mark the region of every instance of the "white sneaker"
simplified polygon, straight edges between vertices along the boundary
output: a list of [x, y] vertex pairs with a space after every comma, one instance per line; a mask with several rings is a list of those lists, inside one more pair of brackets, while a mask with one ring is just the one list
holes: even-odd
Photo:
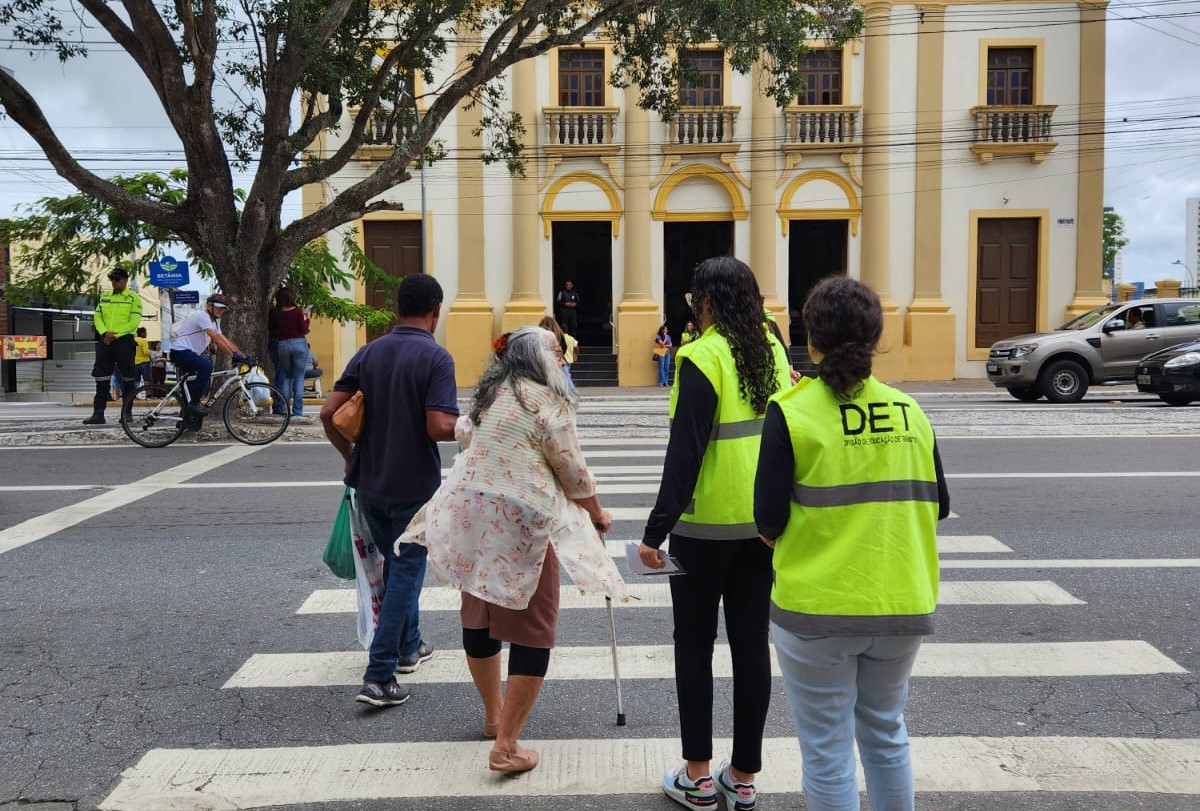
[[710, 775], [705, 775], [693, 781], [687, 777], [687, 763], [666, 771], [663, 776], [663, 790], [666, 795], [685, 807], [703, 809], [715, 809], [719, 803], [713, 779]]
[[727, 811], [753, 811], [756, 807], [756, 790], [753, 783], [743, 783], [735, 781], [729, 770], [731, 766], [728, 760], [722, 762], [716, 776], [715, 782], [717, 790], [726, 797]]

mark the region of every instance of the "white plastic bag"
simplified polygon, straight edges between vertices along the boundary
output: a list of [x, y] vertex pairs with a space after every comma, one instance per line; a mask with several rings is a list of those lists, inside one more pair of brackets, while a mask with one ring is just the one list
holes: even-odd
[[255, 405], [269, 405], [272, 395], [268, 385], [270, 381], [261, 366], [255, 366], [244, 376], [245, 384], [250, 393]]
[[385, 552], [374, 543], [358, 506], [356, 495], [350, 490], [350, 517], [356, 575], [355, 580], [357, 599], [357, 638], [365, 650], [369, 650], [376, 627], [386, 585], [384, 580]]

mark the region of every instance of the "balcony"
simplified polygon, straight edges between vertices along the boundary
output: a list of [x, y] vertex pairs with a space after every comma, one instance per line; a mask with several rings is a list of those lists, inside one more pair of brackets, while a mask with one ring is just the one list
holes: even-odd
[[[398, 145], [402, 144], [417, 124], [412, 116], [394, 116], [391, 110], [377, 109], [364, 131], [363, 143], [354, 154], [357, 159], [368, 162], [386, 159], [390, 156]], [[357, 118], [360, 108], [351, 108], [347, 111], [351, 121]]]
[[1052, 117], [1057, 105], [1030, 105], [1010, 106], [990, 105], [971, 108], [970, 112], [975, 121], [973, 141], [969, 148], [978, 158], [981, 163], [988, 163], [998, 156], [1026, 156], [1035, 164], [1040, 163], [1058, 146], [1057, 141], [1052, 140]]
[[619, 109], [615, 107], [547, 107], [542, 109], [546, 128], [543, 150], [549, 154], [561, 156], [614, 156], [621, 147], [615, 143], [615, 125]]
[[706, 152], [723, 153], [736, 152], [740, 145], [733, 143], [735, 120], [741, 108], [737, 106], [711, 106], [695, 107], [689, 106], [680, 108], [675, 118], [667, 124], [666, 144], [662, 148], [665, 153], [687, 153]]
[[860, 127], [861, 106], [840, 106], [793, 106], [784, 109], [785, 135], [782, 147], [785, 152], [841, 152], [862, 147]]

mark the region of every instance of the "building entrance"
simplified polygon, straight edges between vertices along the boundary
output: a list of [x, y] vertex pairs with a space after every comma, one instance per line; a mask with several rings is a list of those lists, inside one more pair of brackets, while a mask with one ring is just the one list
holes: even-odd
[[613, 341], [612, 223], [607, 221], [554, 222], [552, 228], [553, 274], [553, 292], [552, 305], [556, 319], [561, 318], [556, 298], [567, 280], [573, 281], [578, 300], [576, 311], [578, 323], [576, 338], [582, 346], [612, 348]]
[[[734, 239], [734, 224], [731, 220], [710, 222], [668, 222], [664, 224], [664, 282], [663, 301], [666, 322], [673, 341], [678, 347], [686, 322], [695, 318], [685, 300], [685, 294], [690, 291], [694, 269], [701, 261], [715, 256], [732, 255]], [[646, 346], [650, 346], [653, 336], [645, 336]]]
[[[388, 275], [397, 279], [423, 272], [421, 222], [417, 220], [393, 221], [389, 220], [369, 221], [364, 222], [364, 244], [367, 257]], [[366, 291], [366, 303], [378, 309], [396, 312], [396, 289], [394, 284], [379, 280], [370, 284]], [[384, 333], [374, 330], [368, 330], [368, 341]]]
[[975, 347], [986, 348], [998, 341], [1035, 331], [1038, 296], [1039, 219], [1034, 218], [979, 219], [976, 296], [976, 324]]
[[847, 271], [848, 220], [789, 220], [788, 272], [789, 346], [805, 348], [807, 338], [802, 317], [802, 309], [812, 289], [821, 279], [831, 275], [844, 275]]

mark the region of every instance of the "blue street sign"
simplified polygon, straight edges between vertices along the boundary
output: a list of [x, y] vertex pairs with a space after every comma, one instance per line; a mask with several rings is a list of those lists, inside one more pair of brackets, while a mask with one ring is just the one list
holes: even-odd
[[164, 287], [180, 287], [189, 283], [189, 267], [187, 261], [178, 261], [170, 256], [165, 256], [158, 260], [149, 262], [150, 276], [150, 283], [155, 286]]
[[175, 290], [172, 295], [172, 299], [175, 304], [198, 304], [200, 299], [200, 293], [196, 290]]

